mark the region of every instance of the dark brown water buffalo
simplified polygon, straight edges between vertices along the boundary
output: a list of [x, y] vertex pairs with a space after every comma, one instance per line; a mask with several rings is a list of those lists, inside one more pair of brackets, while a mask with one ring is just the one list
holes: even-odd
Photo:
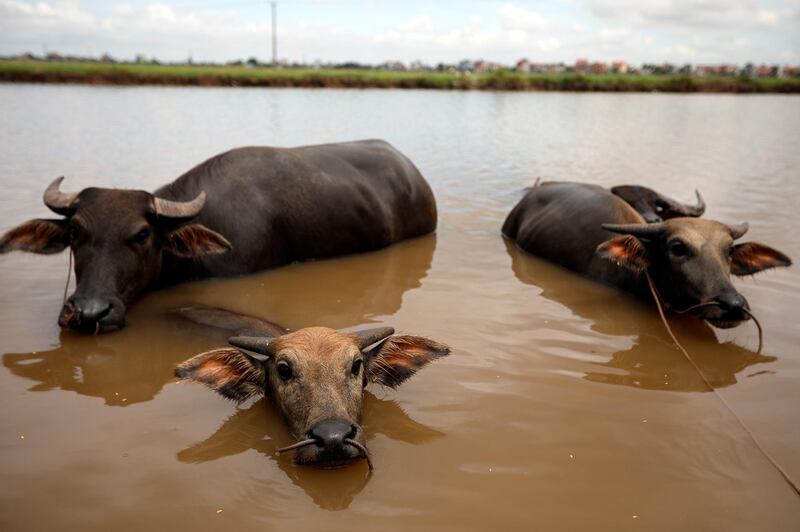
[[[237, 348], [222, 348], [199, 354], [177, 366], [175, 374], [178, 378], [204, 384], [226, 398], [239, 402], [255, 397], [266, 396], [278, 406], [298, 442], [290, 447], [296, 448], [295, 463], [334, 467], [345, 465], [355, 460], [368, 457], [360, 421], [365, 387], [372, 382], [395, 388], [430, 362], [449, 354], [449, 348], [445, 345], [420, 336], [394, 335], [394, 328], [383, 327], [350, 333], [323, 327], [308, 327], [296, 331], [274, 336], [236, 336], [228, 341]], [[184, 316], [194, 321], [239, 331], [260, 330], [257, 319], [244, 317], [220, 309], [192, 308], [180, 311]], [[267, 358], [257, 358], [245, 351], [254, 352]]]
[[58, 321], [61, 326], [89, 332], [112, 330], [124, 326], [126, 305], [148, 289], [194, 278], [239, 275], [304, 260], [373, 250], [436, 230], [437, 214], [435, 200], [429, 185], [410, 160], [384, 141], [371, 140], [285, 149], [259, 146], [237, 149], [213, 157], [151, 194], [146, 191], [88, 188], [76, 194], [59, 191], [62, 178], [56, 179], [44, 193], [45, 205], [65, 218], [32, 220], [7, 232], [0, 240], [0, 253], [19, 250], [50, 255], [71, 247], [75, 260], [76, 288], [63, 307]]
[[730, 226], [715, 221], [685, 217], [673, 218], [663, 222], [647, 224], [642, 216], [625, 201], [602, 187], [586, 184], [559, 182], [548, 182], [530, 189], [509, 214], [501, 231], [522, 249], [579, 273], [626, 290], [645, 298], [651, 298], [645, 271], [649, 273], [666, 306], [678, 312], [688, 311], [718, 327], [732, 327], [749, 318], [749, 306], [745, 298], [732, 285], [730, 275], [745, 276], [776, 266], [788, 266], [792, 263], [786, 255], [762, 244], [751, 242], [734, 245], [734, 241], [745, 234], [748, 225]]
[[638, 185], [621, 185], [610, 188], [610, 192], [624, 200], [640, 214], [647, 223], [655, 223], [678, 217], [700, 217], [705, 211], [705, 203], [700, 193], [696, 190], [697, 203], [693, 205], [686, 205], [646, 187]]

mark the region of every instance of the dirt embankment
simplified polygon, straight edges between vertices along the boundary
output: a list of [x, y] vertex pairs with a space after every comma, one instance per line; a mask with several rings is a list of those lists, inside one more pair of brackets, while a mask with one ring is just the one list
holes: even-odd
[[617, 92], [653, 92], [692, 93], [697, 92], [722, 93], [800, 93], [800, 80], [794, 79], [706, 78], [683, 76], [648, 77], [642, 76], [612, 77], [571, 75], [547, 77], [536, 77], [503, 72], [471, 77], [460, 76], [398, 75], [373, 76], [340, 74], [334, 75], [308, 73], [301, 75], [283, 74], [269, 75], [237, 75], [215, 74], [177, 75], [166, 73], [139, 73], [120, 70], [86, 72], [78, 71], [0, 69], [0, 82], [45, 83], [60, 83], [127, 86], [142, 85], [229, 87], [297, 87], [322, 88], [390, 88], [464, 90], [558, 91]]

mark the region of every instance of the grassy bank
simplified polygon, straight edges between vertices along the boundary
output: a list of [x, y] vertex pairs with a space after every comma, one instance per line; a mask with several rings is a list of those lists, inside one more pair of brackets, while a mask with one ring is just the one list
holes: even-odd
[[253, 68], [230, 66], [206, 66], [26, 61], [13, 61], [1, 60], [0, 65], [0, 82], [73, 83], [112, 85], [258, 86], [263, 87], [336, 87], [359, 88], [411, 88], [469, 90], [545, 90], [549, 91], [678, 92], [789, 93], [800, 93], [800, 78], [781, 79], [765, 78], [662, 76], [611, 74], [602, 75], [554, 74], [527, 74], [505, 71], [466, 76], [448, 73], [428, 72], [396, 72], [372, 70], [326, 70]]

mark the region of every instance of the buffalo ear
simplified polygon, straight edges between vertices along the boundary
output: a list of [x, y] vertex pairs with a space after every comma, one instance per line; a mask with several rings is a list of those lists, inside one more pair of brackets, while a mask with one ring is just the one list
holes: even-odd
[[618, 265], [633, 271], [640, 271], [646, 269], [649, 265], [649, 259], [647, 255], [647, 250], [640, 240], [633, 236], [629, 235], [623, 235], [609, 240], [600, 244], [595, 252], [602, 258], [614, 262]]
[[51, 254], [63, 251], [69, 244], [69, 234], [67, 228], [67, 221], [63, 219], [35, 219], [24, 223], [10, 230], [0, 238], [0, 253], [6, 253], [12, 251], [24, 251], [41, 254]]
[[750, 275], [774, 267], [786, 267], [791, 265], [791, 259], [781, 252], [762, 244], [755, 242], [748, 242], [740, 244], [734, 246], [731, 258], [731, 273], [738, 276]]
[[222, 254], [232, 249], [231, 243], [219, 233], [215, 232], [200, 224], [188, 224], [180, 227], [168, 233], [167, 238], [166, 247], [168, 251], [177, 256], [183, 258], [195, 258], [203, 255], [214, 254]]
[[424, 337], [399, 335], [390, 337], [367, 353], [366, 375], [367, 380], [394, 388], [412, 376], [420, 369], [432, 361], [445, 356], [449, 354], [450, 350], [448, 346]]
[[237, 349], [231, 348], [222, 348], [199, 354], [179, 364], [175, 370], [175, 376], [182, 380], [197, 382], [207, 386], [221, 395], [238, 403], [260, 395], [264, 393], [265, 379], [265, 370], [261, 361]]

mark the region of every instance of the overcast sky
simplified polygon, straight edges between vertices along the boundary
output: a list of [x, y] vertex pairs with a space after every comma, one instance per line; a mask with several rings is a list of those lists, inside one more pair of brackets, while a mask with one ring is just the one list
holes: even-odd
[[[731, 62], [800, 63], [800, 0], [554, 0], [548, 1], [326, 0], [278, 0], [279, 57], [292, 61], [351, 61], [378, 63], [388, 59], [454, 62], [464, 58], [481, 58], [510, 64], [523, 56], [535, 61], [561, 61], [572, 63], [577, 57], [606, 61], [698, 63]], [[85, 55], [109, 54], [128, 59], [139, 53], [165, 60], [184, 60], [191, 54], [195, 60], [225, 61], [255, 56], [263, 60], [270, 57], [270, 13], [268, 0], [189, 1], [107, 0], [68, 1], [0, 0], [0, 54], [49, 51]]]

